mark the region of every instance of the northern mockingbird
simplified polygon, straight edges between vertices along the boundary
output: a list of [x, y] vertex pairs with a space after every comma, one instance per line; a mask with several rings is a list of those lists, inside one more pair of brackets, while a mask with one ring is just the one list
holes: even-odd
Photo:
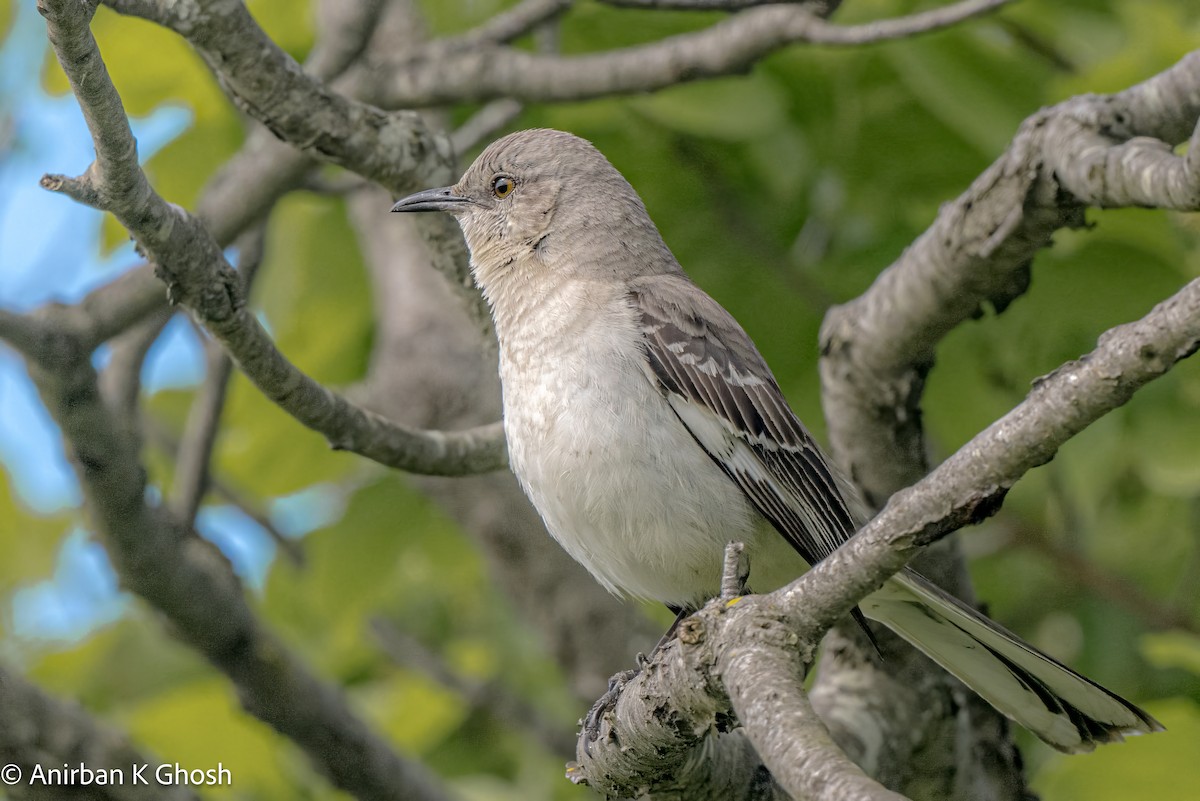
[[[498, 338], [504, 421], [511, 467], [554, 538], [612, 593], [658, 600], [680, 613], [695, 609], [719, 592], [723, 549], [728, 541], [744, 542], [755, 590], [768, 591], [788, 582], [850, 538], [864, 518], [855, 507], [855, 492], [829, 463], [788, 404], [763, 358], [737, 322], [683, 273], [633, 188], [593, 145], [569, 133], [529, 129], [490, 144], [454, 186], [420, 192], [396, 202], [391, 211], [444, 211], [458, 219], [470, 251], [472, 272], [490, 307]], [[1128, 734], [1162, 729], [1149, 714], [1050, 658], [908, 569], [861, 602], [861, 612], [898, 633], [1005, 714], [1060, 751], [1085, 751]]]

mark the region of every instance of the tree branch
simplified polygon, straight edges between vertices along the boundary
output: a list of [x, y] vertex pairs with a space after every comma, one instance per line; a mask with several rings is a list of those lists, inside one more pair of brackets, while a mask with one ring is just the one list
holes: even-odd
[[336, 163], [379, 182], [397, 195], [415, 190], [429, 176], [447, 172], [451, 157], [445, 138], [432, 132], [416, 113], [409, 111], [385, 112], [332, 90], [309, 75], [264, 33], [243, 3], [226, 0], [185, 0], [167, 4], [109, 0], [106, 4], [118, 12], [143, 17], [185, 36], [212, 70], [231, 99], [280, 138], [317, 157]]
[[[1030, 261], [1060, 227], [1083, 227], [1086, 204], [1109, 206], [1148, 202], [1167, 208], [1179, 208], [1185, 176], [1196, 174], [1184, 158], [1163, 156], [1160, 144], [1153, 164], [1179, 177], [1168, 187], [1135, 198], [1128, 192], [1131, 165], [1145, 162], [1123, 158], [1149, 148], [1145, 140], [1121, 141], [1121, 136], [1146, 135], [1150, 130], [1178, 134], [1186, 122], [1185, 139], [1200, 117], [1200, 53], [1194, 53], [1157, 77], [1114, 96], [1080, 96], [1033, 115], [1022, 125], [1006, 153], [990, 167], [956, 201], [943, 207], [931, 227], [858, 299], [830, 311], [821, 333], [823, 400], [833, 450], [876, 509], [892, 493], [921, 477], [927, 469], [918, 402], [936, 345], [951, 329], [980, 313], [986, 302], [1000, 312], [1028, 287]], [[1098, 148], [1097, 136], [1109, 136], [1107, 148]], [[1090, 170], [1078, 170], [1076, 160], [1087, 161]]]
[[[300, 185], [316, 163], [314, 159], [279, 140], [263, 127], [255, 127], [248, 135], [240, 150], [222, 166], [201, 192], [196, 214], [208, 227], [214, 239], [223, 247], [231, 243], [244, 229], [262, 216], [283, 194]], [[151, 265], [142, 265], [88, 294], [77, 307], [59, 307], [54, 314], [59, 323], [73, 315], [94, 347], [118, 334], [156, 308], [164, 306], [165, 292]], [[347, 4], [337, 4], [338, 32], [333, 34], [326, 30], [310, 59], [313, 73], [335, 72], [339, 59], [346, 57], [333, 52], [353, 48], [354, 22], [346, 13]], [[363, 0], [368, 13], [373, 0]]]
[[111, 212], [134, 236], [143, 252], [155, 263], [175, 300], [189, 307], [238, 362], [239, 366], [261, 391], [304, 424], [324, 434], [335, 448], [350, 450], [394, 467], [433, 474], [461, 474], [498, 469], [505, 461], [502, 431], [498, 423], [461, 432], [413, 431], [365, 411], [310, 379], [279, 353], [257, 319], [245, 307], [236, 276], [219, 247], [197, 219], [160, 198], [149, 185], [137, 162], [136, 147], [119, 97], [111, 83], [82, 14], [73, 15], [63, 0], [43, 0], [38, 7], [47, 18], [52, 43], [84, 111], [96, 145], [97, 159], [82, 177], [44, 176], [42, 185]]
[[173, 316], [174, 310], [164, 304], [111, 340], [111, 356], [100, 377], [101, 394], [125, 433], [140, 443], [141, 439], [139, 404], [141, 388], [141, 374], [147, 353]]
[[524, 108], [523, 104], [511, 99], [498, 99], [487, 104], [461, 124], [451, 135], [451, 141], [455, 153], [464, 153], [512, 122], [518, 117]]
[[[1172, 209], [1193, 203], [1196, 171], [1185, 160], [1169, 154], [1165, 145], [1132, 137], [1163, 134], [1174, 144], [1194, 130], [1200, 111], [1200, 56], [1193, 54], [1162, 74], [1116, 95], [1077, 97], [1033, 115], [1021, 126], [1008, 150], [954, 202], [943, 207], [934, 223], [861, 297], [828, 313], [821, 334], [823, 400], [833, 452], [875, 509], [897, 490], [915, 483], [928, 469], [920, 406], [925, 378], [941, 338], [989, 304], [999, 312], [1029, 287], [1031, 260], [1060, 227], [1082, 227], [1086, 205], [1152, 204]], [[928, 692], [919, 681], [904, 681], [900, 693], [893, 678], [841, 647], [823, 662], [813, 693], [837, 740], [852, 748], [877, 739], [883, 747], [855, 755], [872, 763], [874, 775], [902, 778], [911, 775], [916, 753], [939, 750], [934, 738], [877, 735], [889, 721], [938, 720], [926, 714], [939, 697], [976, 701], [950, 681], [950, 694]], [[1020, 768], [1018, 755], [997, 759], [991, 766], [969, 757], [983, 746], [955, 739], [961, 764], [999, 771], [996, 785], [1016, 786]], [[993, 742], [989, 748], [999, 755], [1009, 738], [984, 718], [993, 713], [980, 706], [983, 718], [969, 710], [972, 729]], [[927, 662], [910, 650], [889, 658], [890, 670], [909, 674]], [[1152, 191], [1137, 188], [1152, 173], [1165, 182]], [[949, 559], [942, 559], [941, 570], [954, 579]], [[961, 593], [964, 573], [949, 585]], [[839, 673], [852, 670], [857, 677], [843, 682]]]
[[700, 79], [743, 72], [766, 55], [785, 46], [801, 42], [834, 46], [853, 46], [907, 37], [943, 28], [995, 10], [1011, 0], [965, 0], [948, 7], [903, 18], [852, 26], [834, 26], [818, 16], [833, 10], [826, 6], [780, 5], [749, 9], [701, 31], [673, 36], [654, 43], [593, 54], [561, 57], [534, 54], [509, 48], [481, 47], [467, 51], [443, 52], [437, 44], [390, 67], [391, 79], [377, 101], [388, 107], [417, 107], [509, 97], [524, 101], [570, 101], [653, 90]]
[[663, 9], [689, 11], [735, 11], [757, 6], [780, 2], [780, 0], [599, 0], [604, 4], [616, 7], [646, 9]]
[[341, 75], [362, 55], [370, 40], [385, 4], [385, 0], [320, 0], [315, 5], [319, 36], [307, 58], [303, 69], [321, 81], [329, 81]]
[[[337, 164], [384, 186], [396, 197], [427, 186], [451, 183], [457, 176], [453, 174], [453, 152], [446, 136], [432, 132], [420, 115], [410, 111], [384, 112], [369, 103], [353, 99], [359, 95], [372, 102], [378, 82], [373, 72], [355, 71], [330, 87], [316, 81], [266, 35], [242, 3], [229, 0], [185, 0], [170, 4], [147, 3], [140, 0], [105, 0], [114, 10], [154, 21], [184, 36], [208, 65], [227, 94], [242, 109], [277, 136], [310, 156]], [[471, 312], [475, 326], [485, 337], [490, 335], [490, 319], [484, 301], [471, 280], [465, 246], [457, 225], [445, 215], [426, 215], [418, 221], [422, 235], [430, 245], [431, 265], [455, 287]]]
[[246, 709], [296, 742], [336, 785], [363, 799], [417, 798], [442, 800], [446, 795], [422, 767], [399, 758], [351, 712], [339, 690], [322, 682], [256, 620], [228, 563], [213, 546], [163, 508], [146, 506], [145, 473], [131, 438], [124, 437], [100, 398], [95, 375], [85, 349], [61, 335], [57, 358], [48, 362], [27, 353], [29, 370], [50, 413], [63, 431], [96, 529], [104, 541], [124, 585], [164, 613], [180, 636], [231, 678]]

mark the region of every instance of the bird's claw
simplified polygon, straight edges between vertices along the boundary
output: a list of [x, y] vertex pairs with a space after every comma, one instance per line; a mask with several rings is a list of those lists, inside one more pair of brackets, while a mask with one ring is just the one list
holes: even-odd
[[601, 735], [600, 729], [603, 718], [615, 705], [626, 685], [639, 673], [646, 663], [645, 658], [639, 653], [638, 668], [619, 672], [610, 678], [606, 691], [595, 703], [582, 721], [582, 730], [581, 734], [585, 754], [591, 757], [591, 745], [600, 739]]

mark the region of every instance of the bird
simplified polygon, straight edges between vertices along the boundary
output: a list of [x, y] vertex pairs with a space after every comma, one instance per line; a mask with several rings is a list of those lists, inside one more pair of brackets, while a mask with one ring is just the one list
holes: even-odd
[[[555, 540], [614, 595], [660, 601], [682, 616], [719, 594], [724, 546], [732, 540], [744, 543], [751, 590], [765, 592], [787, 584], [849, 539], [866, 519], [856, 491], [824, 454], [788, 403], [764, 358], [736, 320], [684, 273], [633, 187], [593, 144], [568, 132], [536, 128], [508, 134], [486, 147], [454, 185], [417, 192], [395, 202], [392, 212], [446, 212], [458, 220], [469, 251], [471, 272], [490, 310], [498, 343], [503, 422], [511, 469]], [[906, 567], [858, 605], [861, 613], [891, 629], [1007, 716], [1059, 751], [1084, 752], [1127, 735], [1163, 730], [1148, 713], [1062, 664]]]

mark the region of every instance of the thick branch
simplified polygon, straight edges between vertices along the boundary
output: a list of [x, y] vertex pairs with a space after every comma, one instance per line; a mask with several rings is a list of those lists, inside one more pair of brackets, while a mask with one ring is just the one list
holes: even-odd
[[504, 464], [504, 446], [499, 423], [461, 432], [414, 431], [355, 406], [302, 373], [277, 350], [255, 316], [246, 309], [236, 274], [225, 260], [220, 248], [197, 219], [164, 201], [150, 187], [137, 163], [135, 145], [120, 99], [110, 81], [82, 14], [72, 14], [63, 0], [46, 0], [38, 6], [48, 18], [48, 27], [59, 58], [84, 111], [96, 145], [97, 160], [81, 178], [45, 176], [43, 186], [112, 212], [136, 239], [143, 252], [156, 264], [175, 300], [187, 306], [225, 347], [260, 390], [301, 422], [325, 435], [334, 447], [350, 450], [397, 468], [432, 474], [462, 474], [496, 469]]
[[1140, 320], [1104, 332], [1095, 350], [1037, 380], [1026, 400], [970, 441], [916, 485], [895, 494], [882, 513], [849, 542], [792, 585], [804, 593], [804, 611], [817, 627], [827, 627], [850, 611], [854, 604], [906, 563], [917, 550], [965, 524], [977, 522], [995, 511], [1004, 493], [1026, 472], [1051, 460], [1061, 446], [1093, 422], [1128, 401], [1136, 391], [1200, 348], [1200, 282], [1197, 278]]
[[[1188, 159], [1173, 156], [1165, 144], [1138, 137], [1162, 135], [1170, 145], [1187, 138], [1200, 116], [1200, 55], [1193, 54], [1162, 74], [1113, 96], [1081, 96], [1031, 116], [1021, 127], [1006, 153], [952, 204], [945, 205], [931, 227], [860, 298], [828, 313], [822, 332], [822, 397], [834, 453], [876, 509], [894, 492], [917, 481], [928, 469], [919, 402], [936, 346], [946, 334], [990, 305], [999, 312], [1028, 288], [1030, 262], [1060, 227], [1082, 227], [1086, 205], [1153, 205], [1169, 208], [1194, 207], [1198, 173]], [[887, 721], [922, 718], [938, 698], [912, 681], [905, 683], [905, 715], [894, 714], [898, 697], [891, 678], [846, 651], [835, 650], [818, 677], [814, 699], [845, 705], [846, 711], [821, 705], [839, 740], [849, 746], [868, 741], [885, 723], [862, 710], [888, 708]], [[869, 758], [881, 775], [909, 775], [919, 742], [907, 737], [887, 736]], [[857, 673], [858, 696], [888, 694], [887, 703], [820, 691], [824, 684], [845, 685], [837, 677], [844, 666]], [[892, 669], [925, 662], [917, 655], [891, 658]], [[951, 578], [949, 586], [961, 592], [962, 586], [944, 558], [936, 567]], [[973, 729], [983, 733], [996, 730], [972, 711]], [[1021, 769], [1015, 758], [996, 768], [1009, 777]], [[957, 738], [961, 760], [980, 747]], [[1014, 784], [1003, 777], [996, 785]]]
[[[919, 399], [936, 344], [954, 327], [978, 314], [986, 302], [1001, 311], [1028, 287], [1030, 261], [1059, 228], [1083, 226], [1085, 205], [1152, 205], [1175, 209], [1186, 196], [1175, 188], [1187, 181], [1196, 182], [1196, 173], [1185, 159], [1163, 153], [1163, 146], [1120, 137], [1153, 130], [1178, 134], [1186, 120], [1185, 139], [1200, 117], [1200, 53], [1188, 56], [1165, 73], [1115, 96], [1080, 96], [1031, 116], [1022, 126], [1006, 153], [980, 176], [960, 198], [944, 207], [932, 225], [860, 298], [830, 311], [822, 330], [822, 379], [832, 448], [875, 507], [925, 473], [927, 468], [920, 422]], [[1147, 172], [1132, 176], [1129, 168], [1147, 163], [1128, 156], [1152, 151], [1155, 168], [1178, 177], [1167, 185], [1150, 184]], [[1128, 192], [1131, 182], [1146, 187], [1136, 196]], [[1099, 148], [1097, 137], [1105, 137], [1107, 147]]]

